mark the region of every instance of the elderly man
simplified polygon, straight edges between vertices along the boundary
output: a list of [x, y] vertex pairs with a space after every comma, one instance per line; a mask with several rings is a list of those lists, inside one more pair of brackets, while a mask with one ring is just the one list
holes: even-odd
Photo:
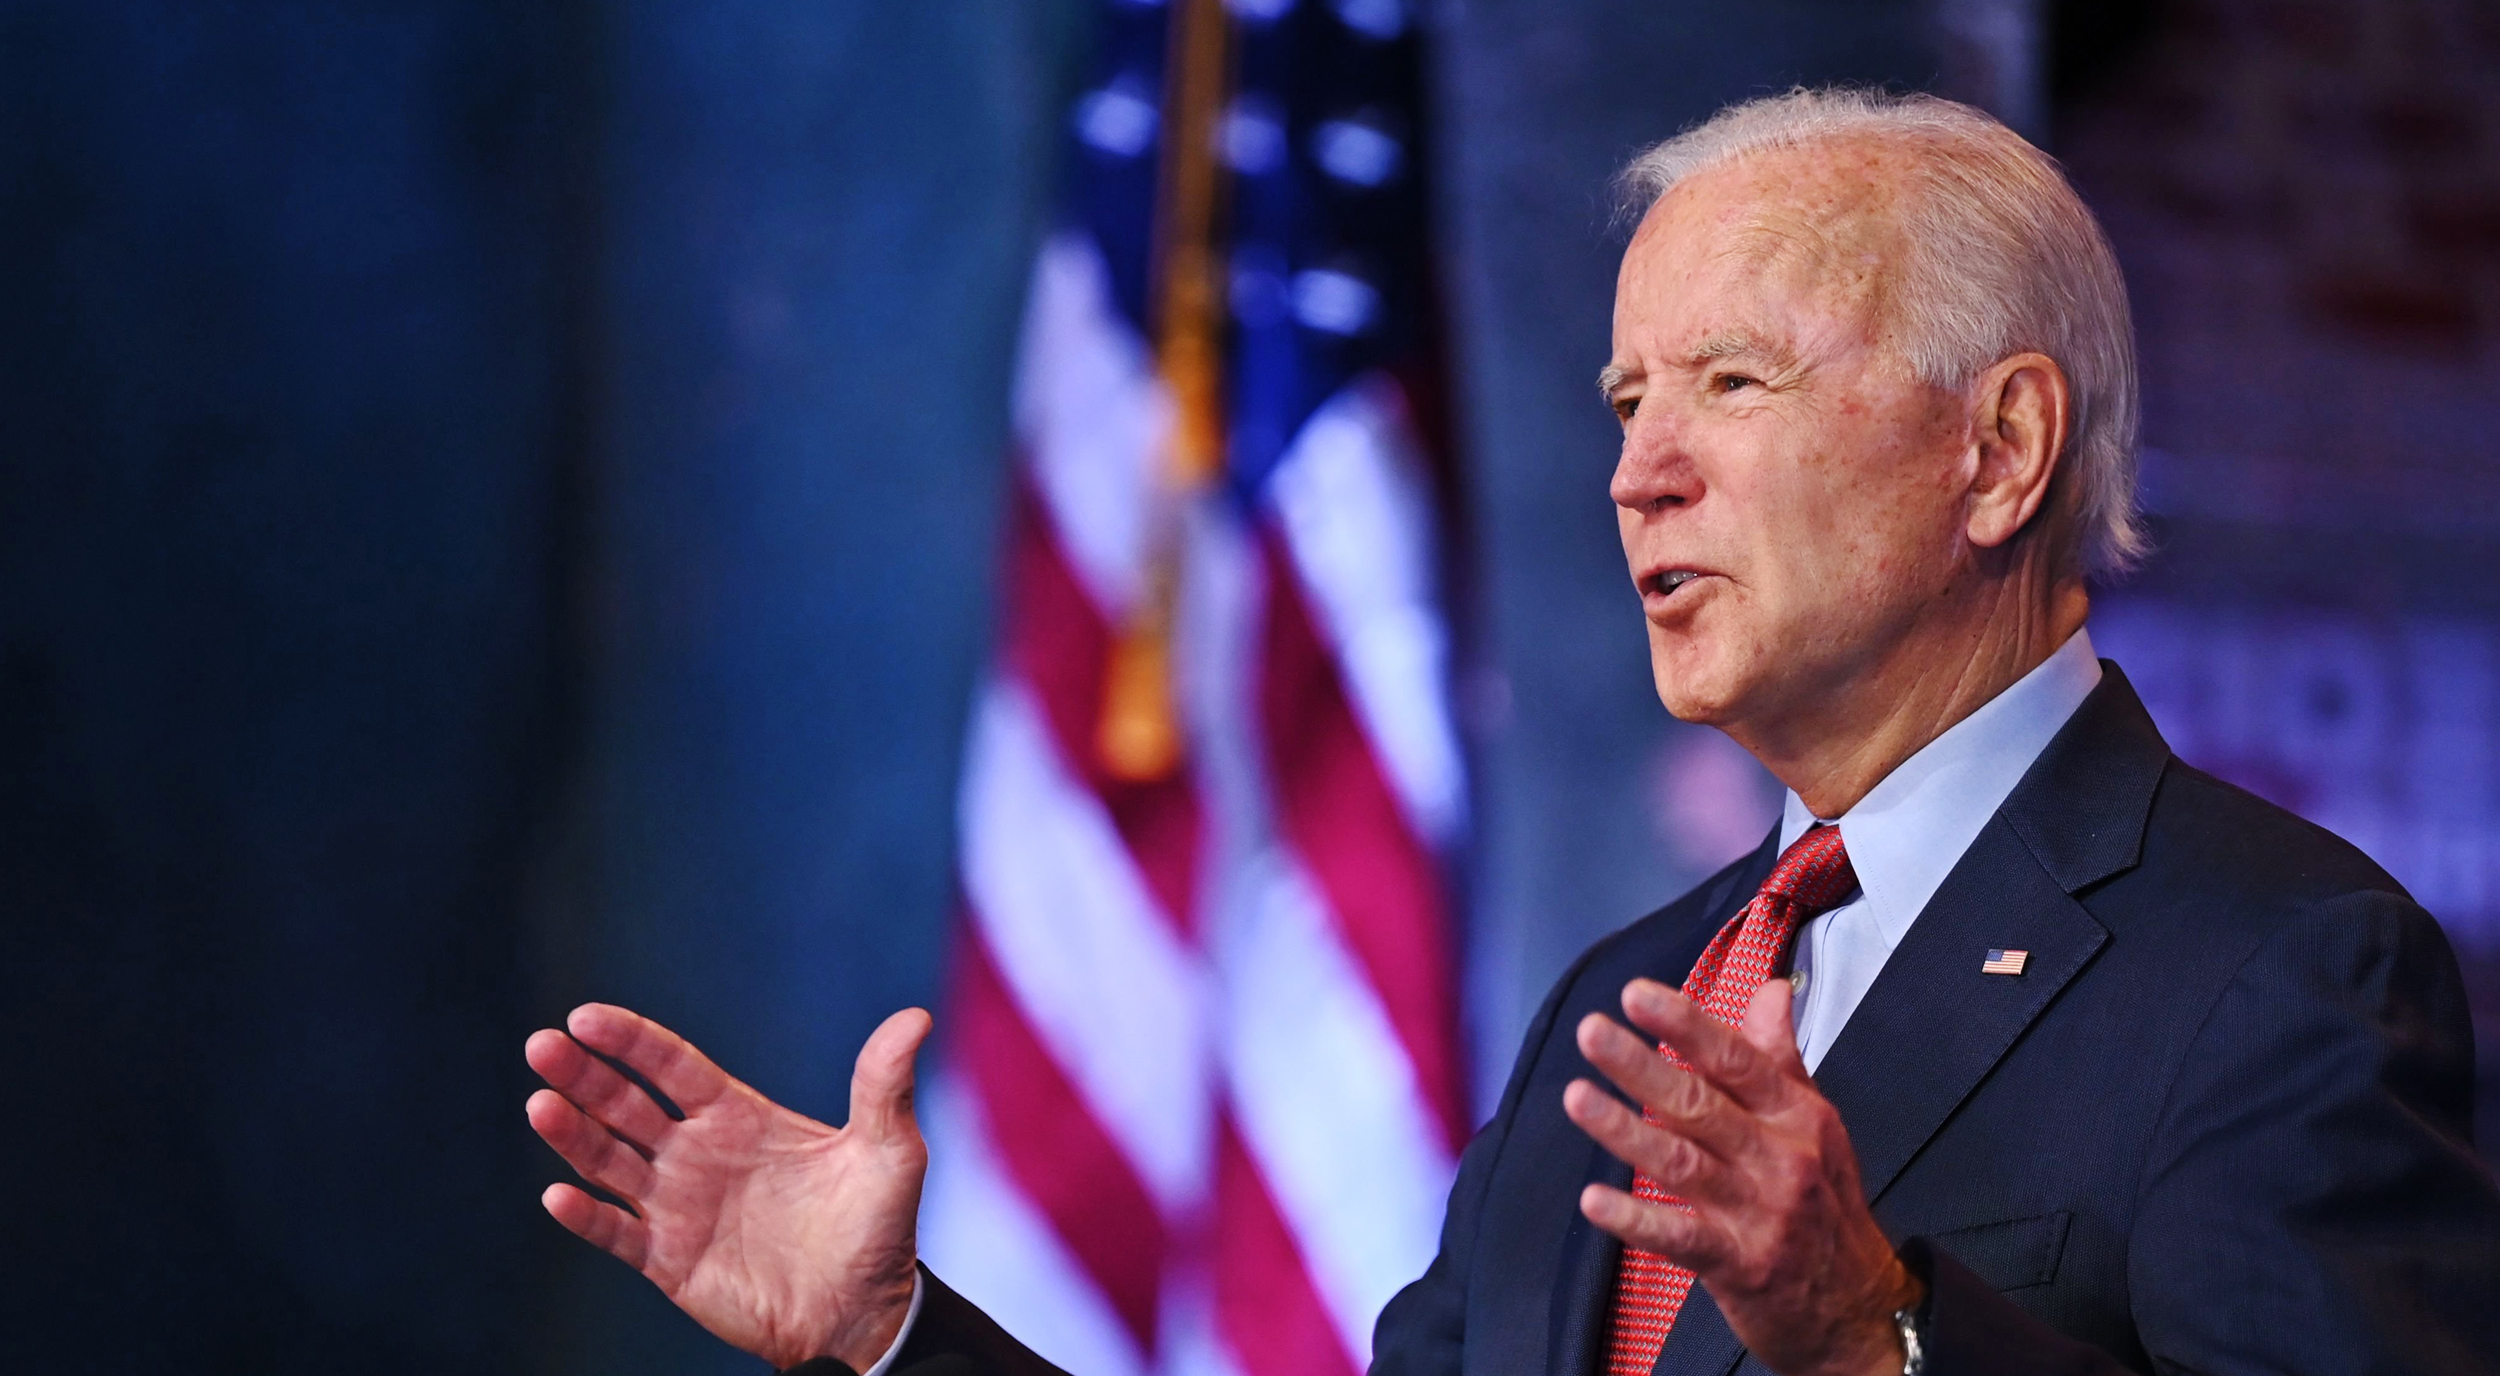
[[[1649, 204], [1621, 266], [1605, 392], [1623, 427], [1612, 494], [1664, 704], [1730, 734], [1790, 788], [1785, 821], [1758, 853], [1586, 952], [1537, 1014], [1497, 1112], [1464, 1155], [1436, 1260], [1380, 1317], [1378, 1373], [1719, 1373], [2476, 1371], [2500, 1370], [2500, 1196], [2468, 1145], [2472, 1049], [2459, 977], [2437, 926], [2371, 862], [2335, 837], [2182, 764], [2086, 633], [2087, 575], [2121, 570], [2141, 548], [2132, 513], [2134, 354], [2122, 280], [2098, 228], [2048, 158], [1975, 110], [1932, 99], [1805, 91], [1737, 107], [1638, 158], [1626, 180]], [[925, 1156], [909, 1112], [910, 1064], [926, 1015], [898, 1013], [861, 1053], [849, 1128], [826, 1128], [768, 1103], [658, 1026], [597, 1004], [531, 1040], [533, 1125], [587, 1178], [636, 1204], [631, 1214], [560, 1184], [545, 1199], [560, 1222], [636, 1266], [713, 1332], [780, 1365], [1050, 1370], [914, 1264], [913, 1221]], [[685, 1111], [678, 1123], [582, 1045], [634, 1066]]]

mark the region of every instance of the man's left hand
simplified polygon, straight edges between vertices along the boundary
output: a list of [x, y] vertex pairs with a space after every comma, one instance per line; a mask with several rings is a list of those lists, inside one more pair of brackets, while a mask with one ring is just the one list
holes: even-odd
[[[1652, 980], [1635, 980], [1624, 989], [1623, 1011], [1646, 1038], [1597, 1013], [1576, 1029], [1580, 1051], [1630, 1097], [1650, 1110], [1650, 1121], [1588, 1080], [1575, 1080], [1564, 1093], [1567, 1114], [1611, 1153], [1656, 1180], [1685, 1206], [1639, 1200], [1623, 1190], [1591, 1184], [1580, 1197], [1583, 1214], [1628, 1245], [1663, 1255], [1695, 1272], [1752, 1355], [1783, 1376], [1898, 1376], [1904, 1359], [1893, 1312], [1919, 1302], [1922, 1288], [1899, 1259], [1865, 1201], [1855, 1155], [1837, 1112], [1817, 1090], [1794, 1043], [1789, 982], [1773, 978], [1757, 993], [1739, 1030], [1718, 1023], [1678, 992]], [[1660, 1054], [1660, 1044], [1673, 1048], [1689, 1071]]]

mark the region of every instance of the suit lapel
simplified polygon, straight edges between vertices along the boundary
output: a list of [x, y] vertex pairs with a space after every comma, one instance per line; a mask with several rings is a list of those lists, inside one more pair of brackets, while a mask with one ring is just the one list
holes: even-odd
[[[1607, 1314], [1621, 1250], [1619, 1242], [1592, 1225], [1579, 1212], [1575, 1190], [1551, 1304], [1548, 1371], [1556, 1376], [1594, 1376], [1601, 1366], [1608, 1331]], [[1660, 952], [1652, 963], [1600, 977], [1589, 1001], [1564, 1024], [1558, 1024], [1554, 1035], [1571, 1039], [1579, 1019], [1593, 1009], [1620, 1018], [1620, 987], [1636, 974], [1679, 986], [1716, 931], [1741, 908], [1763, 881], [1777, 857], [1778, 833], [1776, 826], [1752, 858], [1723, 879], [1703, 903], [1704, 918], [1678, 948]], [[1632, 1168], [1590, 1141], [1582, 1181], [1630, 1189]], [[1602, 1086], [1606, 1081], [1583, 1062], [1581, 1071]]]
[[[2044, 872], [2001, 817], [1990, 822], [1895, 949], [1817, 1071], [1816, 1082], [1847, 1125], [1869, 1200], [1878, 1199], [1912, 1157], [2107, 939], [2107, 933]], [[1983, 974], [1981, 967], [1991, 947], [2029, 952], [2019, 976]]]
[[[2051, 742], [1907, 932], [1819, 1068], [1815, 1080], [1848, 1127], [1870, 1202], [1881, 1195], [2021, 1035], [2108, 940], [2108, 934], [2072, 895], [2136, 863], [2155, 788], [2171, 754], [2118, 666], [2103, 660], [2104, 680]], [[1745, 1351], [1705, 1286], [1695, 1285], [1654, 1370], [1657, 1376], [1726, 1376], [1744, 1359]], [[1989, 948], [2024, 949], [2030, 954], [2021, 976], [1986, 975], [1979, 968]]]
[[1677, 1317], [1669, 1337], [1653, 1370], [1653, 1376], [1727, 1376], [1745, 1356], [1745, 1350], [1705, 1287], [1696, 1282]]
[[[1607, 1311], [1621, 1250], [1620, 1243], [1594, 1226], [1578, 1210], [1576, 1191], [1553, 1296], [1549, 1369], [1556, 1376], [1591, 1376], [1600, 1369], [1608, 1331]], [[1620, 1189], [1630, 1188], [1632, 1169], [1592, 1142], [1582, 1184], [1601, 1183]]]
[[[1906, 933], [1818, 1069], [1815, 1079], [1847, 1124], [1870, 1202], [1880, 1196], [2012, 1045], [2109, 938], [2072, 894], [2135, 863], [2153, 794], [2170, 753], [2121, 672], [2105, 660], [2103, 681], [2047, 747]], [[2029, 954], [2021, 975], [1987, 975], [1980, 968], [1991, 948], [2023, 949]]]

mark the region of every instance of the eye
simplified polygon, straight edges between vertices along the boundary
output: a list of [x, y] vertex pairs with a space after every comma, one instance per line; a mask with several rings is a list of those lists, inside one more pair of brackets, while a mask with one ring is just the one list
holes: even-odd
[[1638, 396], [1616, 398], [1613, 403], [1613, 409], [1619, 421], [1627, 424], [1638, 411], [1640, 400]]
[[1717, 391], [1723, 393], [1734, 392], [1746, 387], [1759, 385], [1758, 380], [1744, 375], [1729, 373], [1722, 373], [1713, 377], [1711, 385]]

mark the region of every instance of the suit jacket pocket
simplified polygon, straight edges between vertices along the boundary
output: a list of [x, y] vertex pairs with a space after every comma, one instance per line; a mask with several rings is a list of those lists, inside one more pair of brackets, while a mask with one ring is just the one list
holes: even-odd
[[1953, 1257], [1998, 1291], [2009, 1291], [2049, 1283], [2056, 1275], [2071, 1220], [2070, 1212], [2061, 1210], [2029, 1217], [1970, 1226], [1930, 1235], [1930, 1243]]

